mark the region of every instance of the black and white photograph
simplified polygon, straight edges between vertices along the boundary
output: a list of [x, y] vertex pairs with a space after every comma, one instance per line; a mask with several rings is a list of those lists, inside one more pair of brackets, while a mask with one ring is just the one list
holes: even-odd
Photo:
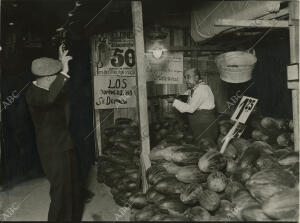
[[172, 222], [299, 222], [299, 95], [299, 33], [299, 0], [37, 0], [0, 0], [0, 174], [0, 221], [24, 222], [29, 221], [72, 222], [90, 221], [101, 222], [135, 221]]

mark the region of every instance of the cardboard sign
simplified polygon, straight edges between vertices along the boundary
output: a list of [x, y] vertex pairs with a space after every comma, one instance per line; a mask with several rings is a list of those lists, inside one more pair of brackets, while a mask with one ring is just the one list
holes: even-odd
[[133, 32], [124, 30], [125, 31], [119, 31], [101, 34], [97, 35], [96, 42], [94, 45], [94, 55], [93, 61], [96, 67], [96, 75], [109, 75], [132, 76], [136, 76], [136, 65], [135, 56], [134, 39]]
[[94, 76], [94, 99], [95, 103], [94, 105], [95, 109], [112, 109], [123, 108], [136, 107], [136, 97], [135, 93], [136, 87], [136, 77], [108, 76]]
[[165, 53], [158, 59], [155, 58], [152, 53], [146, 53], [146, 61], [145, 65], [146, 65], [147, 80], [150, 81], [154, 81], [155, 84], [182, 84], [183, 82], [183, 53]]
[[251, 97], [243, 96], [243, 97], [240, 102], [232, 116], [231, 119], [232, 120], [245, 124], [245, 123], [255, 106], [258, 100], [258, 99], [253, 98]]
[[242, 135], [246, 128], [246, 125], [239, 123], [239, 124], [235, 130], [233, 134], [233, 137], [236, 138], [240, 138], [241, 134]]

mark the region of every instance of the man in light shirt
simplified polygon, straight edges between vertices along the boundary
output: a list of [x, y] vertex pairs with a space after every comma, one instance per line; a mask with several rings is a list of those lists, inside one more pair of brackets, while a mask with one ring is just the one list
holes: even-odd
[[184, 113], [188, 113], [189, 124], [195, 139], [198, 143], [203, 137], [213, 142], [216, 142], [218, 131], [216, 120], [215, 104], [214, 100], [214, 96], [210, 88], [206, 83], [202, 81], [200, 76], [196, 69], [189, 69], [185, 74], [185, 80], [188, 88], [189, 96], [187, 103], [185, 103], [179, 100], [174, 98], [173, 105], [179, 112]]

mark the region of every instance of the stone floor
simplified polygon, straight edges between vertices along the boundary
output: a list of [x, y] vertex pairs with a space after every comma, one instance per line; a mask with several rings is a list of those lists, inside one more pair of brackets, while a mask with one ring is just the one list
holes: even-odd
[[[35, 179], [18, 185], [8, 191], [0, 193], [0, 208], [2, 211], [0, 215], [2, 221], [46, 221], [50, 201], [49, 194], [49, 183], [44, 177], [39, 179]], [[103, 184], [99, 184], [96, 179], [96, 169], [95, 167], [91, 170], [89, 189], [95, 193], [95, 195], [90, 203], [86, 205], [83, 216], [83, 221], [128, 221], [130, 213], [128, 212], [121, 211], [121, 207], [115, 203], [110, 192], [110, 188]], [[122, 213], [122, 217], [120, 217], [120, 212]]]

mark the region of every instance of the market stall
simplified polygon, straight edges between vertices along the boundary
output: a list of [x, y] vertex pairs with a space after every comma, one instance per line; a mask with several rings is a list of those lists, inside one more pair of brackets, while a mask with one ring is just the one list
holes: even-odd
[[[277, 220], [294, 221], [298, 219], [299, 194], [298, 188], [299, 176], [299, 92], [298, 88], [299, 38], [299, 3], [284, 1], [258, 3], [254, 2], [203, 2], [178, 10], [184, 5], [177, 6], [177, 14], [158, 13], [151, 17], [147, 17], [153, 10], [164, 11], [170, 6], [168, 0], [159, 7], [138, 1], [134, 1], [119, 7], [133, 15], [127, 25], [115, 24], [100, 31], [96, 28], [106, 20], [102, 18], [88, 29], [91, 45], [91, 60], [94, 94], [94, 122], [98, 160], [98, 181], [111, 187], [111, 193], [118, 204], [132, 210], [132, 220], [140, 221], [157, 220], [174, 221], [243, 221], [272, 221]], [[170, 97], [183, 95], [186, 90], [183, 74], [190, 68], [197, 68], [213, 91], [218, 114], [216, 121], [219, 129], [218, 140], [214, 142], [203, 139], [197, 144], [184, 114], [177, 112], [169, 101]], [[109, 3], [110, 9], [104, 9], [106, 19], [118, 7]], [[268, 50], [274, 50], [274, 55], [264, 56]], [[290, 52], [286, 52], [286, 45], [290, 45]], [[238, 10], [236, 14], [229, 10]]]

